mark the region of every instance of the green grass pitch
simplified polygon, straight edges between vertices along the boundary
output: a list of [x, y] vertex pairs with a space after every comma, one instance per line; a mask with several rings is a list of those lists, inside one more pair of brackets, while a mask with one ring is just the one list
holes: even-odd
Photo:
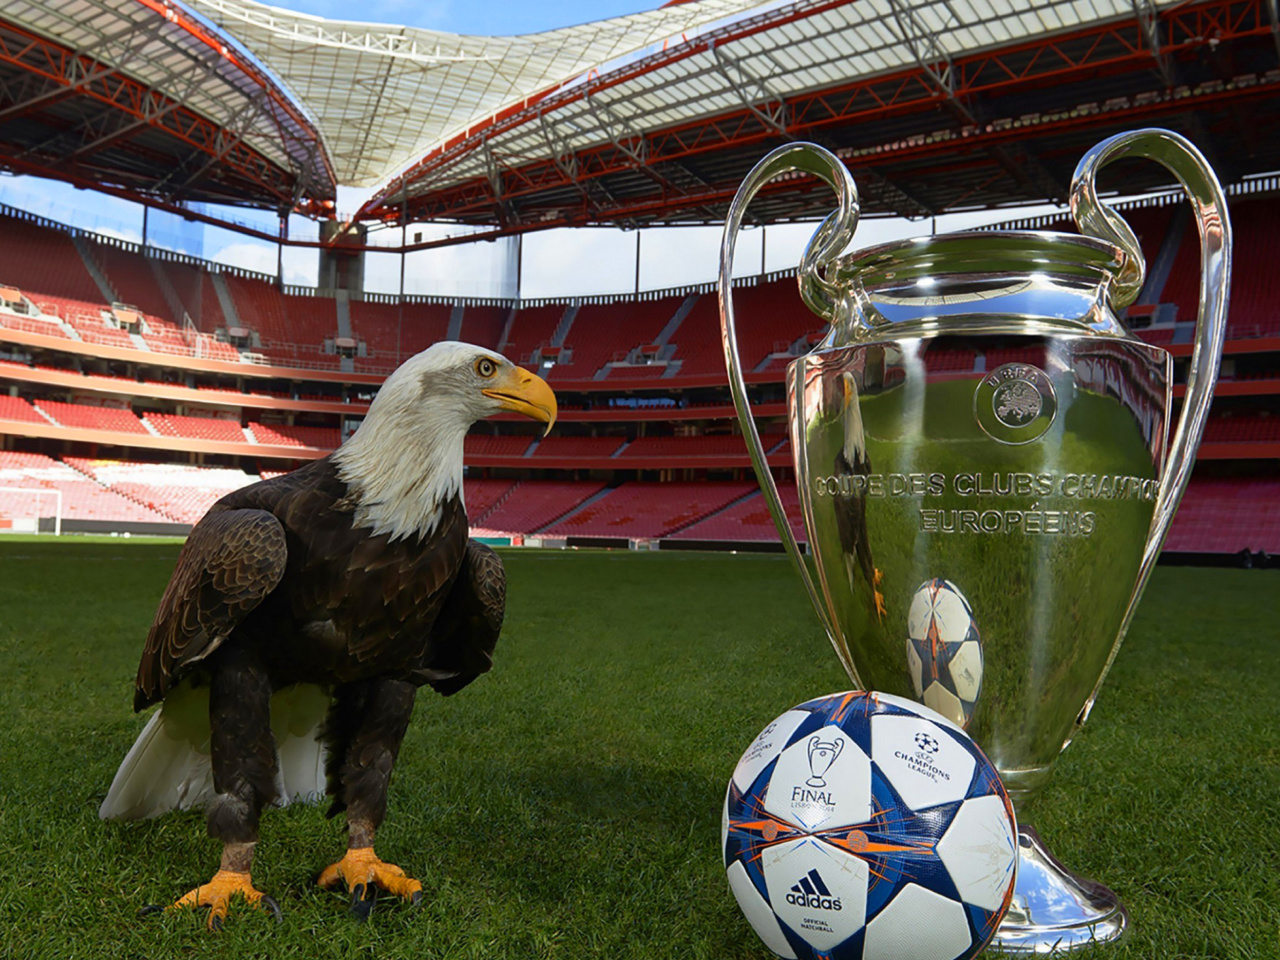
[[[134, 824], [101, 823], [95, 809], [143, 720], [130, 712], [131, 685], [142, 641], [178, 551], [174, 543], [11, 541], [0, 544], [0, 956], [18, 958], [314, 957], [710, 960], [767, 960], [728, 891], [719, 857], [720, 810], [726, 782], [741, 750], [767, 721], [796, 702], [848, 686], [785, 558], [772, 556], [507, 551], [510, 609], [494, 672], [453, 698], [422, 694], [396, 773], [378, 852], [422, 879], [429, 896], [417, 909], [383, 899], [367, 926], [353, 923], [341, 898], [313, 887], [315, 873], [342, 852], [342, 824], [314, 806], [267, 812], [254, 881], [282, 903], [284, 925], [241, 906], [220, 935], [208, 934], [194, 913], [136, 918], [142, 904], [168, 902], [212, 874], [218, 854], [197, 813]], [[1280, 572], [1161, 568], [1088, 726], [1059, 762], [1056, 778], [1029, 816], [1066, 864], [1115, 888], [1131, 909], [1134, 930], [1126, 944], [1081, 955], [1128, 960], [1280, 957]]]

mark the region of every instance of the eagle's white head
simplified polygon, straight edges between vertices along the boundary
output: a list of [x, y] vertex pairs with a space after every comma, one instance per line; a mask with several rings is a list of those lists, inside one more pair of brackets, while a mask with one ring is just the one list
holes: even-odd
[[548, 433], [558, 414], [555, 396], [544, 380], [493, 351], [465, 343], [444, 340], [404, 362], [382, 385], [362, 425], [333, 456], [342, 480], [351, 486], [357, 498], [356, 523], [393, 538], [428, 535], [439, 521], [444, 504], [462, 491], [464, 437], [475, 421], [509, 410], [546, 423]]

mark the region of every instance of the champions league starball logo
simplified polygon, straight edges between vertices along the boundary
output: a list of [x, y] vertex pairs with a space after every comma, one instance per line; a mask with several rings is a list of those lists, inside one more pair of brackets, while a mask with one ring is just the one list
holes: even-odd
[[932, 736], [924, 732], [920, 732], [915, 735], [914, 740], [917, 747], [923, 752], [931, 754], [937, 753], [939, 749], [939, 742]]

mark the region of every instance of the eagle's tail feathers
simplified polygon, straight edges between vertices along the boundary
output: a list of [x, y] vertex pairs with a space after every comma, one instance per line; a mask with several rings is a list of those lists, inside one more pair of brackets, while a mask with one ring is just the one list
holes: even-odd
[[183, 810], [202, 805], [214, 796], [209, 754], [208, 691], [184, 685], [171, 691], [160, 708], [152, 715], [118, 769], [108, 793], [99, 810], [101, 819], [147, 819], [175, 809]]
[[[210, 757], [208, 688], [182, 684], [170, 691], [159, 709], [152, 715], [120, 766], [99, 812], [101, 819], [147, 819], [174, 810], [185, 810], [204, 806], [215, 797]], [[276, 786], [279, 804], [318, 801], [325, 793], [325, 757], [320, 735], [330, 699], [321, 687], [299, 685], [276, 692], [271, 702], [272, 725], [278, 753]]]

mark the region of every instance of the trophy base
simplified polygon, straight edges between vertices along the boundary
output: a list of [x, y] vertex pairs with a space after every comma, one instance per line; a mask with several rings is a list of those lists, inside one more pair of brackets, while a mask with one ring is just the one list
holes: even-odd
[[1061, 864], [1046, 847], [1034, 827], [1019, 825], [1019, 862], [1014, 894], [1009, 910], [990, 944], [992, 950], [1009, 954], [1048, 954], [1057, 951], [1068, 951], [1117, 940], [1125, 933], [1129, 923], [1127, 911], [1113, 892], [1103, 885], [1076, 876]]

